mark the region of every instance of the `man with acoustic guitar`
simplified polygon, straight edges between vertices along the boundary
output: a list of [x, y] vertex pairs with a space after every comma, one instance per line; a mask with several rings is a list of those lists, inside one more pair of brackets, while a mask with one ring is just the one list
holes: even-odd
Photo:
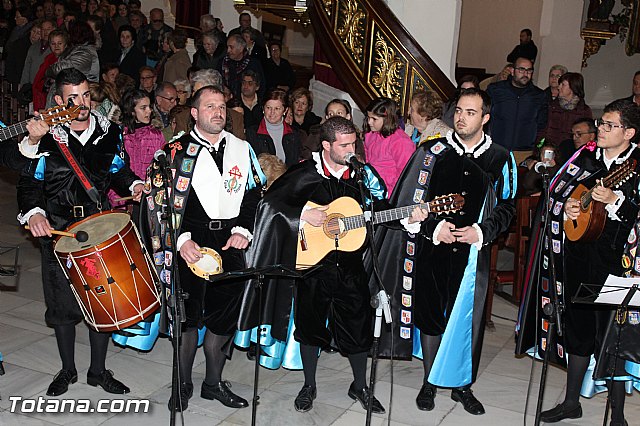
[[[372, 311], [367, 273], [363, 265], [361, 244], [353, 247], [348, 251], [341, 250], [342, 236], [337, 236], [332, 250], [318, 261], [319, 269], [295, 284], [291, 280], [267, 281], [265, 308], [261, 324], [270, 324], [268, 331], [274, 339], [283, 343], [288, 341], [291, 307], [291, 299], [294, 295], [295, 340], [300, 343], [300, 353], [304, 374], [304, 384], [294, 402], [295, 409], [301, 413], [311, 410], [317, 394], [315, 376], [320, 348], [330, 347], [333, 339], [338, 350], [349, 358], [354, 380], [347, 392], [349, 398], [359, 401], [366, 410], [369, 392], [366, 382], [367, 356], [372, 344]], [[360, 195], [357, 172], [347, 162], [346, 158], [355, 152], [356, 130], [352, 122], [342, 117], [336, 116], [328, 119], [320, 126], [321, 150], [312, 154], [312, 159], [293, 166], [269, 188], [259, 206], [255, 230], [256, 237], [248, 255], [250, 266], [262, 266], [274, 264], [309, 266], [300, 264], [299, 249], [315, 251], [313, 235], [322, 238], [332, 225], [326, 220], [334, 215], [327, 206], [342, 197], [357, 201], [361, 209], [379, 211], [386, 207], [386, 188], [374, 169], [368, 164], [363, 167], [363, 181], [367, 199], [363, 202]], [[247, 330], [256, 325], [255, 307], [244, 306], [240, 330]], [[413, 208], [407, 222], [421, 221], [426, 217], [426, 212], [419, 208]], [[377, 399], [372, 397], [372, 413], [384, 413], [385, 409]], [[245, 301], [255, 300], [252, 287], [248, 285]], [[303, 236], [305, 224], [312, 225]], [[275, 357], [272, 351], [266, 351], [270, 356]]]
[[[609, 274], [622, 276], [624, 268], [628, 268], [638, 258], [623, 258], [624, 243], [633, 236], [630, 232], [638, 215], [639, 195], [638, 163], [640, 159], [640, 153], [636, 146], [640, 136], [640, 107], [626, 100], [618, 100], [611, 103], [605, 107], [602, 118], [597, 121], [597, 147], [591, 142], [573, 160], [566, 163], [552, 183], [551, 196], [556, 199], [550, 204], [552, 225], [552, 240], [548, 245], [556, 256], [555, 262], [557, 285], [551, 286], [551, 291], [557, 290], [560, 301], [564, 298], [563, 339], [555, 339], [555, 348], [562, 360], [562, 344], [568, 356], [567, 375], [567, 387], [564, 401], [552, 409], [541, 412], [541, 420], [550, 423], [583, 416], [579, 399], [584, 377], [592, 354], [598, 355], [605, 333], [611, 321], [611, 309], [569, 302], [582, 283], [603, 285]], [[569, 236], [569, 229], [590, 212], [588, 203], [593, 204], [593, 211], [597, 210], [597, 203], [604, 205], [602, 219], [604, 223], [601, 234], [594, 237]], [[611, 425], [623, 426], [627, 424], [624, 418], [625, 381], [609, 382], [612, 417]], [[624, 375], [624, 362], [620, 361], [615, 375]], [[585, 192], [573, 190], [579, 183], [592, 190]], [[630, 171], [618, 179], [613, 179], [624, 167]], [[542, 298], [548, 297], [549, 286], [542, 286]], [[564, 211], [564, 231], [567, 238], [562, 239], [562, 215]], [[543, 263], [543, 282], [548, 267]], [[591, 222], [597, 222], [597, 218], [591, 217]], [[614, 181], [620, 181], [616, 187]]]
[[[83, 315], [53, 250], [52, 231], [65, 229], [71, 224], [109, 207], [107, 192], [111, 184], [122, 191], [131, 190], [135, 200], [140, 200], [143, 184], [128, 166], [128, 158], [122, 146], [120, 127], [103, 116], [91, 111], [89, 86], [85, 75], [74, 69], [66, 69], [57, 74], [54, 99], [58, 105], [74, 105], [82, 107], [78, 116], [68, 125], [50, 127], [45, 120], [31, 120], [27, 125], [29, 143], [38, 147], [38, 155], [25, 167], [18, 183], [18, 201], [21, 214], [17, 217], [21, 224], [28, 224], [33, 236], [40, 237], [43, 286], [46, 306], [45, 321], [54, 329], [62, 366], [47, 390], [48, 396], [57, 396], [66, 392], [69, 385], [76, 382], [78, 378], [74, 356], [76, 324], [83, 319]], [[94, 386], [100, 385], [108, 393], [123, 394], [129, 392], [129, 388], [114, 378], [112, 372], [105, 368], [105, 359], [111, 333], [101, 333], [90, 328], [91, 363], [87, 375], [87, 384]], [[88, 176], [91, 181], [84, 181], [81, 176]]]

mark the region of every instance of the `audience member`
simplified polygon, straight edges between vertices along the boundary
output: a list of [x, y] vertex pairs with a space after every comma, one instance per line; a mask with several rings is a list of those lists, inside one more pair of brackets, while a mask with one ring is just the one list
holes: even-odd
[[571, 139], [566, 139], [560, 143], [556, 152], [558, 153], [561, 164], [569, 160], [574, 153], [581, 147], [587, 143], [596, 139], [597, 131], [594, 120], [589, 118], [578, 118], [573, 124], [571, 128]]
[[105, 81], [115, 85], [116, 84], [116, 80], [119, 74], [120, 74], [118, 66], [114, 63], [104, 63], [101, 68], [101, 81]]
[[160, 81], [164, 81], [164, 75], [166, 63], [169, 58], [174, 54], [170, 46], [169, 39], [171, 35], [171, 31], [167, 33], [163, 34], [161, 44], [160, 58], [155, 65], [156, 75]]
[[559, 78], [559, 93], [556, 99], [549, 104], [547, 126], [545, 132], [546, 142], [550, 143], [556, 146], [566, 139], [571, 138], [571, 128], [575, 121], [580, 118], [588, 118], [593, 119], [593, 115], [590, 108], [584, 101], [584, 83], [583, 76], [579, 73], [568, 72]]
[[489, 122], [490, 134], [494, 142], [512, 151], [518, 164], [532, 154], [532, 150], [544, 132], [547, 122], [547, 106], [546, 97], [543, 90], [534, 85], [531, 80], [534, 70], [532, 60], [525, 58], [519, 58], [515, 61], [513, 75], [506, 80], [489, 85], [487, 92], [491, 98], [491, 118]]
[[62, 29], [63, 29], [64, 25], [65, 7], [65, 2], [62, 0], [57, 0], [54, 4], [54, 17], [56, 24], [57, 28]]
[[416, 147], [411, 139], [398, 125], [397, 104], [392, 99], [381, 97], [370, 102], [366, 109], [366, 117], [363, 125], [364, 145], [367, 162], [377, 171], [387, 187], [387, 197], [390, 197], [397, 181], [405, 165], [414, 152]]
[[[95, 46], [95, 37], [91, 28], [86, 22], [80, 21], [75, 21], [70, 25], [69, 36], [69, 47], [65, 50], [55, 63], [50, 66], [45, 75], [50, 78], [55, 78], [60, 71], [67, 68], [73, 68], [79, 71], [87, 77], [88, 82], [98, 82], [100, 77], [100, 72], [98, 56]], [[55, 105], [53, 98], [54, 92], [54, 87], [52, 86], [47, 97], [47, 107], [51, 107]]]
[[247, 140], [251, 145], [256, 155], [263, 153], [275, 155], [289, 167], [300, 161], [301, 143], [300, 139], [298, 135], [291, 126], [284, 122], [284, 118], [287, 108], [287, 96], [286, 92], [280, 89], [272, 89], [267, 94], [263, 103], [264, 117], [260, 123], [246, 129]]
[[187, 79], [187, 71], [192, 65], [186, 47], [188, 35], [183, 29], [176, 29], [169, 35], [168, 40], [170, 48], [173, 53], [166, 61], [164, 68], [164, 72], [162, 77], [163, 81], [174, 81], [180, 79]]
[[640, 106], [640, 71], [637, 71], [634, 75], [632, 83], [632, 95], [626, 98], [622, 98], [625, 100], [628, 100], [635, 103], [635, 104]]
[[267, 58], [267, 54], [265, 46], [260, 46], [255, 43], [258, 37], [258, 31], [251, 28], [248, 29], [244, 29], [241, 34], [246, 43], [247, 47], [247, 51], [248, 55], [255, 58], [260, 61], [261, 64], [264, 64]]
[[178, 105], [187, 105], [188, 102], [191, 95], [191, 86], [188, 79], [179, 79], [172, 82], [176, 88], [177, 93], [178, 97]]
[[173, 84], [165, 81], [165, 82], [158, 83], [155, 93], [155, 103], [153, 108], [154, 110], [155, 118], [162, 124], [161, 129], [166, 129], [169, 125], [168, 115], [170, 111], [177, 103], [177, 90]]
[[15, 9], [14, 13], [15, 19], [15, 25], [11, 31], [5, 44], [3, 54], [5, 62], [4, 78], [11, 83], [20, 83], [27, 53], [31, 45], [31, 29], [34, 22], [29, 22], [28, 18], [30, 15], [30, 8], [24, 4], [19, 4]]
[[134, 43], [136, 36], [135, 30], [129, 25], [122, 25], [118, 31], [118, 37], [120, 41], [121, 50], [118, 64], [121, 73], [126, 74], [133, 78], [138, 78], [140, 68], [146, 65], [145, 59], [143, 54]]
[[177, 105], [170, 110], [169, 117], [170, 125], [169, 129], [171, 132], [169, 139], [163, 130], [163, 135], [167, 142], [175, 137], [184, 133], [189, 133], [193, 127], [193, 120], [190, 112], [192, 107], [185, 105]]
[[[242, 74], [246, 71], [250, 70], [255, 72], [259, 77], [260, 82], [264, 81], [264, 75], [262, 67], [258, 60], [248, 55], [246, 49], [246, 43], [240, 35], [235, 34], [229, 36], [227, 42], [227, 53], [219, 64], [218, 69], [223, 77], [224, 84], [230, 88], [235, 98], [240, 98], [241, 92]], [[258, 92], [259, 96], [263, 96], [266, 90], [262, 86]]]
[[463, 75], [460, 79], [455, 93], [453, 97], [443, 104], [443, 108], [442, 115], [441, 119], [448, 127], [453, 128], [454, 115], [457, 102], [461, 90], [469, 88], [479, 88], [479, 80], [477, 76], [473, 75]]
[[313, 104], [313, 96], [311, 92], [304, 88], [299, 88], [290, 93], [289, 100], [289, 105], [292, 110], [293, 116], [293, 128], [302, 130], [307, 134], [309, 133], [311, 126], [316, 125], [321, 123], [322, 119], [314, 113], [312, 112]]
[[156, 72], [154, 68], [147, 66], [142, 66], [139, 71], [139, 89], [145, 91], [152, 101], [155, 101], [155, 94], [157, 79]]
[[262, 100], [258, 95], [258, 91], [262, 83], [256, 73], [250, 70], [244, 72], [242, 78], [241, 101], [240, 105], [243, 110], [243, 120], [245, 129], [246, 129], [259, 124], [263, 117]]
[[[131, 11], [128, 18], [129, 24], [136, 30], [138, 37], [139, 37], [145, 23], [146, 18], [143, 13], [139, 11]], [[136, 45], [139, 46], [137, 38], [136, 40]]]
[[33, 84], [35, 77], [46, 56], [48, 56], [51, 52], [49, 45], [49, 34], [55, 27], [53, 21], [49, 20], [44, 20], [32, 27], [31, 34], [31, 40], [34, 41], [34, 28], [40, 30], [40, 36], [38, 42], [32, 44], [27, 53], [20, 81], [21, 85], [28, 84]]
[[121, 120], [121, 111], [119, 106], [120, 96], [115, 84], [104, 81], [98, 83], [89, 83], [89, 87], [91, 98], [91, 102], [92, 110], [98, 113], [119, 124]]
[[543, 176], [540, 171], [540, 167], [544, 167], [549, 176], [554, 176], [563, 164], [558, 153], [557, 147], [548, 142], [544, 142], [541, 147], [536, 147], [531, 158], [527, 160], [526, 165], [527, 170], [522, 175], [521, 184], [519, 181], [519, 187], [518, 195], [538, 195], [543, 189]]
[[248, 12], [244, 12], [239, 15], [239, 26], [229, 31], [228, 36], [229, 38], [233, 35], [237, 35], [241, 36], [244, 29], [253, 29], [257, 32], [257, 36], [256, 43], [260, 46], [265, 47], [266, 43], [264, 37], [260, 31], [256, 29], [251, 26], [251, 16]]
[[548, 104], [550, 103], [558, 97], [559, 80], [561, 76], [568, 72], [567, 68], [562, 65], [553, 65], [550, 69], [548, 78], [549, 86], [544, 90], [547, 97]]
[[164, 23], [164, 12], [158, 8], [152, 8], [149, 14], [150, 23], [144, 27], [137, 40], [139, 49], [144, 47], [145, 54], [150, 61], [155, 64], [159, 60], [161, 48], [160, 45], [164, 34], [168, 32], [172, 32], [174, 29]]
[[282, 44], [278, 41], [271, 41], [269, 44], [270, 58], [264, 62], [264, 67], [267, 89], [275, 88], [276, 87], [288, 91], [293, 89], [296, 82], [296, 77], [293, 69], [289, 61], [281, 57], [282, 49]]
[[412, 140], [417, 146], [430, 139], [445, 137], [448, 132], [452, 129], [448, 126], [439, 118], [442, 114], [442, 99], [433, 91], [428, 89], [416, 91], [411, 99], [409, 111], [409, 123], [406, 124], [405, 129], [406, 134], [410, 136]]
[[[128, 17], [128, 6], [120, 0], [115, 2], [116, 9], [116, 14], [111, 18], [114, 24], [114, 28], [117, 32], [121, 25], [130, 25]], [[114, 1], [112, 0], [112, 6], [114, 3]]]
[[193, 65], [195, 65], [202, 69], [208, 68], [213, 69], [217, 69], [219, 63], [224, 56], [224, 49], [221, 54], [216, 53], [220, 40], [217, 34], [211, 30], [202, 34], [201, 40], [202, 44], [196, 51], [193, 56]]
[[55, 63], [65, 50], [68, 44], [68, 37], [67, 33], [60, 30], [52, 30], [49, 35], [49, 43], [51, 52], [43, 61], [34, 78], [34, 81], [32, 87], [32, 98], [34, 111], [39, 111], [45, 108], [46, 104], [47, 96], [51, 82], [49, 78], [46, 77], [46, 72], [51, 65]]
[[[121, 105], [124, 148], [129, 156], [131, 169], [137, 176], [146, 176], [146, 171], [153, 159], [155, 152], [163, 147], [165, 143], [165, 139], [160, 131], [151, 125], [153, 111], [151, 106], [151, 102], [145, 92], [138, 90], [128, 93], [123, 97]], [[111, 205], [115, 207], [125, 203], [115, 201], [118, 195], [114, 190], [110, 190], [108, 194]], [[132, 213], [133, 218], [140, 216]]]
[[507, 57], [507, 62], [514, 63], [519, 58], [525, 58], [529, 59], [534, 64], [536, 59], [538, 50], [535, 44], [532, 39], [532, 30], [528, 29], [523, 29], [520, 33], [520, 43], [514, 47], [512, 51]]

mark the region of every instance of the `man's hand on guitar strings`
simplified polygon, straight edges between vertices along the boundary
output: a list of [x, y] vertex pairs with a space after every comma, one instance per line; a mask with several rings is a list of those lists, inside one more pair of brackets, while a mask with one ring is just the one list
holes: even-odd
[[308, 209], [303, 212], [300, 218], [307, 223], [315, 227], [322, 226], [326, 220], [327, 216], [325, 210], [327, 210], [329, 206], [319, 206], [319, 207]]
[[618, 197], [611, 189], [606, 187], [602, 185], [602, 180], [600, 180], [599, 184], [594, 187], [592, 191], [592, 198], [597, 201], [607, 204], [612, 204], [617, 201]]
[[580, 204], [579, 200], [572, 198], [570, 198], [566, 200], [564, 211], [565, 209], [565, 213], [570, 220], [576, 220], [578, 217], [580, 213]]
[[45, 120], [39, 119], [40, 114], [38, 112], [34, 112], [35, 117], [33, 119], [29, 120], [26, 126], [29, 135], [28, 139], [30, 145], [37, 145], [42, 137], [49, 132], [49, 126]]

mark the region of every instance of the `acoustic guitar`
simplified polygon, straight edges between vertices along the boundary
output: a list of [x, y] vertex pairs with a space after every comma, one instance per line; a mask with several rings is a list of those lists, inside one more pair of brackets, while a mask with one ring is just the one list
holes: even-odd
[[[56, 106], [43, 111], [41, 113], [38, 117], [32, 118], [37, 120], [40, 119], [45, 121], [50, 126], [67, 123], [75, 119], [79, 116], [82, 107], [78, 105], [74, 105], [69, 107], [61, 106]], [[0, 129], [0, 142], [20, 135], [27, 132], [26, 124], [32, 119], [26, 120]]]
[[604, 203], [593, 200], [592, 195], [593, 189], [600, 185], [610, 188], [618, 186], [635, 174], [635, 169], [638, 162], [634, 159], [628, 159], [619, 167], [613, 171], [600, 182], [590, 189], [587, 189], [584, 185], [580, 184], [573, 190], [570, 197], [579, 200], [580, 204], [580, 215], [575, 219], [568, 219], [564, 221], [564, 228], [566, 236], [570, 241], [588, 242], [597, 240], [603, 232], [606, 220], [607, 214]]
[[[315, 265], [333, 250], [348, 252], [356, 251], [362, 247], [366, 238], [366, 221], [365, 214], [370, 216], [370, 212], [364, 213], [357, 201], [349, 197], [340, 197], [329, 204], [326, 211], [327, 217], [322, 226], [315, 227], [306, 222], [298, 233], [297, 258], [296, 262], [298, 267], [309, 267]], [[430, 202], [400, 207], [383, 211], [375, 212], [372, 218], [374, 224], [378, 224], [409, 217], [414, 208], [418, 206], [430, 213], [438, 214], [460, 210], [464, 205], [464, 198], [457, 193], [438, 197]], [[320, 206], [312, 202], [307, 202], [306, 207], [315, 208]]]

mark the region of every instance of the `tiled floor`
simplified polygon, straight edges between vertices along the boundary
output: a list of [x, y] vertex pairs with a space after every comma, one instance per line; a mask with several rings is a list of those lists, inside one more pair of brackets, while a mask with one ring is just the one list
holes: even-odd
[[[171, 344], [161, 339], [150, 353], [140, 353], [111, 345], [107, 359], [108, 367], [133, 390], [125, 399], [140, 398], [151, 400], [150, 412], [142, 414], [64, 414], [24, 412], [10, 413], [11, 397], [19, 396], [25, 399], [44, 398], [46, 389], [60, 365], [52, 330], [45, 326], [43, 319], [44, 308], [41, 285], [40, 258], [37, 246], [16, 224], [15, 174], [0, 170], [0, 245], [20, 245], [20, 273], [18, 279], [1, 277], [0, 286], [18, 285], [17, 292], [0, 291], [0, 351], [4, 354], [6, 374], [0, 377], [0, 425], [156, 425], [169, 423], [169, 413], [165, 405], [170, 393], [171, 365]], [[391, 425], [454, 425], [495, 426], [523, 424], [529, 381], [533, 377], [526, 424], [532, 424], [541, 366], [527, 358], [518, 359], [513, 354], [514, 345], [513, 328], [517, 308], [496, 297], [494, 308], [496, 330], [486, 332], [480, 374], [474, 387], [475, 395], [484, 403], [487, 413], [482, 416], [471, 416], [443, 390], [437, 394], [435, 410], [429, 413], [418, 411], [414, 401], [421, 384], [422, 370], [420, 360], [393, 363], [393, 402], [389, 404], [391, 385], [391, 366], [389, 361], [381, 361], [378, 368], [377, 396], [391, 414]], [[365, 423], [365, 413], [359, 404], [355, 404], [345, 395], [352, 378], [348, 362], [338, 354], [322, 353], [317, 374], [318, 397], [311, 412], [299, 414], [293, 409], [293, 400], [303, 382], [302, 372], [262, 369], [260, 373], [260, 402], [257, 412], [257, 425], [356, 425]], [[204, 374], [203, 355], [199, 350], [196, 360], [195, 377], [196, 391], [184, 416], [184, 423], [190, 425], [242, 425], [251, 423], [251, 408], [236, 410], [225, 408], [220, 403], [201, 399], [198, 390]], [[64, 398], [87, 398], [94, 402], [112, 396], [86, 384], [89, 350], [86, 327], [82, 323], [78, 327], [76, 358], [80, 381], [72, 386]], [[226, 366], [224, 377], [232, 383], [234, 391], [248, 399], [252, 396], [253, 366], [240, 351]], [[602, 395], [589, 400], [583, 400], [584, 418], [562, 424], [582, 425], [601, 425], [605, 402]], [[548, 376], [544, 407], [551, 407], [564, 393], [564, 371], [551, 367]], [[634, 395], [628, 399], [627, 416], [630, 424], [640, 425], [640, 398]], [[387, 416], [374, 416], [372, 424], [377, 426], [386, 424]], [[0, 264], [6, 263], [0, 255]]]

